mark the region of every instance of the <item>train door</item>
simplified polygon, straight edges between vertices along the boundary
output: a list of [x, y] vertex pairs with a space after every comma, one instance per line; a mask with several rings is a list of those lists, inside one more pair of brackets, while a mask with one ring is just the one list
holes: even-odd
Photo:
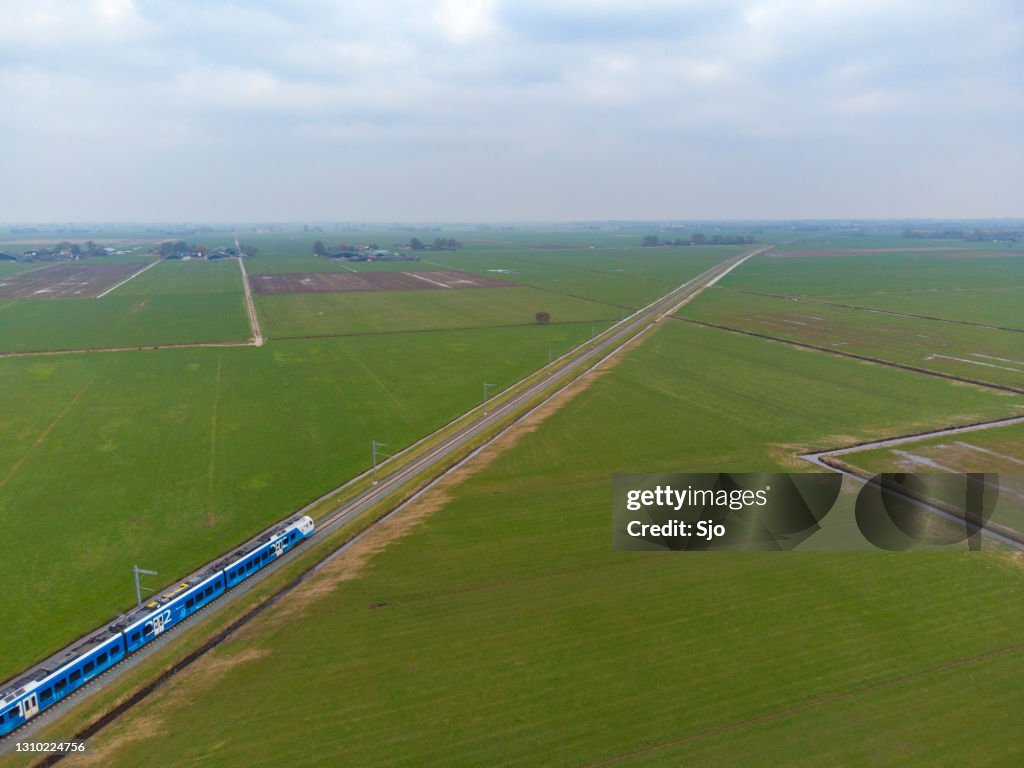
[[165, 625], [171, 620], [171, 614], [170, 610], [167, 610], [162, 613], [153, 617], [151, 621], [154, 635], [159, 635], [165, 630], [166, 626]]
[[22, 705], [23, 715], [26, 720], [37, 714], [39, 710], [37, 694], [33, 694], [22, 701]]
[[284, 540], [280, 539], [275, 541], [273, 546], [273, 550], [276, 557], [280, 557], [283, 553], [283, 548]]

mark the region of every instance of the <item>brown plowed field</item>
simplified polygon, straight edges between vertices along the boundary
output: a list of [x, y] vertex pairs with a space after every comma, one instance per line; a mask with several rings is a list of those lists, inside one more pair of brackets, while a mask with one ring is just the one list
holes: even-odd
[[144, 264], [84, 264], [62, 263], [46, 268], [0, 278], [0, 297], [9, 299], [42, 298], [48, 299], [93, 297], [145, 266]]
[[459, 271], [416, 271], [396, 272], [364, 272], [360, 273], [344, 272], [252, 275], [249, 280], [253, 292], [264, 294], [324, 292], [430, 290], [495, 287], [511, 287], [511, 283], [492, 278]]

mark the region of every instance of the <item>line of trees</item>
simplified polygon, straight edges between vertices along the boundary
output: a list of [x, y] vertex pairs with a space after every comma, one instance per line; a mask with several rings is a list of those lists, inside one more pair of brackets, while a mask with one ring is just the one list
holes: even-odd
[[31, 258], [43, 260], [60, 259], [78, 259], [88, 257], [99, 257], [109, 255], [104, 247], [98, 245], [90, 239], [83, 244], [74, 243], [67, 241], [62, 241], [51, 247], [39, 247], [27, 252]]
[[694, 233], [689, 239], [683, 238], [661, 240], [658, 236], [650, 235], [644, 237], [642, 243], [643, 247], [676, 246], [705, 245], [735, 245], [752, 244], [756, 242], [753, 236], [715, 234], [709, 238], [702, 233]]
[[902, 231], [902, 238], [921, 239], [956, 239], [971, 242], [978, 242], [996, 240], [1001, 241], [1016, 242], [1024, 237], [1024, 232], [1008, 230], [985, 231], [977, 228], [970, 230], [949, 228], [930, 230], [913, 229], [907, 228]]
[[452, 238], [434, 238], [431, 244], [426, 244], [418, 238], [414, 237], [410, 240], [409, 247], [413, 250], [434, 250], [438, 251], [445, 250], [449, 250], [453, 251], [458, 250], [462, 247], [462, 243]]

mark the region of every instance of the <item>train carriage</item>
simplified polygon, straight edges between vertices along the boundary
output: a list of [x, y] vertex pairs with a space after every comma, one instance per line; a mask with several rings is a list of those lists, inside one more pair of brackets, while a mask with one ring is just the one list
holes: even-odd
[[130, 614], [122, 627], [129, 653], [133, 652], [221, 595], [226, 589], [223, 571], [210, 569], [199, 574], [198, 578], [180, 583], [176, 588], [169, 590]]
[[167, 630], [201, 609], [233, 586], [280, 557], [303, 540], [313, 535], [315, 524], [308, 516], [300, 516], [276, 528], [220, 561], [193, 574], [148, 602], [102, 628], [85, 640], [67, 648], [0, 688], [0, 739], [12, 732], [43, 710], [67, 696]]
[[223, 565], [228, 588], [233, 587], [284, 554], [298, 543], [312, 534], [314, 524], [309, 517], [303, 516], [273, 532], [268, 536], [258, 541], [250, 548], [233, 553]]
[[123, 659], [127, 651], [121, 634], [100, 633], [48, 660], [0, 694], [0, 736], [6, 735], [40, 712], [73, 692]]

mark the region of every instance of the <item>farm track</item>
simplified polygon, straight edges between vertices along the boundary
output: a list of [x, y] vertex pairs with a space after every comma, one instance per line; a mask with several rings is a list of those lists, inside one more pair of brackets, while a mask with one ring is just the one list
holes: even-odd
[[60, 355], [98, 353], [160, 350], [171, 349], [242, 347], [255, 346], [252, 340], [240, 341], [210, 342], [203, 342], [172, 344], [144, 345], [101, 348], [91, 348], [13, 352], [0, 352], [0, 359], [23, 357], [40, 357]]
[[244, 263], [244, 259], [240, 254], [238, 260], [243, 286], [246, 307], [252, 336], [251, 341], [252, 346], [261, 347], [264, 343], [264, 339], [260, 325], [258, 316], [252, 296], [252, 293]]
[[844, 351], [747, 330], [683, 317], [675, 317], [676, 320], [696, 325], [781, 343], [796, 347], [881, 365], [973, 385], [984, 388], [1024, 395], [1024, 389], [1007, 385], [999, 384], [932, 370], [855, 353]]
[[736, 293], [784, 299], [826, 306], [831, 306], [865, 312], [918, 319], [1004, 331], [1019, 333], [1024, 333], [1024, 329], [960, 320], [881, 309], [828, 301], [806, 297], [759, 292], [739, 289], [725, 288], [725, 290]]
[[124, 285], [148, 270], [160, 263], [160, 261], [158, 260], [149, 264], [118, 283], [99, 294], [94, 298], [101, 299], [120, 287]]
[[[582, 375], [596, 368], [726, 274], [753, 256], [771, 248], [767, 246], [728, 258], [626, 318], [588, 343], [593, 346], [580, 354], [577, 348], [550, 362], [547, 374], [489, 411], [485, 411], [426, 451], [382, 477], [380, 481], [319, 519], [314, 540], [319, 539], [353, 521], [374, 506], [405, 493], [411, 494], [391, 507], [388, 503], [371, 523], [257, 606], [251, 609], [214, 637], [75, 735], [71, 740], [82, 740], [92, 737], [166, 682], [188, 667], [316, 573], [325, 564], [360, 540], [376, 526], [400, 512], [443, 478], [459, 468], [575, 382]], [[49, 725], [67, 709], [63, 701], [0, 742], [0, 755], [10, 749], [16, 737], [24, 739], [45, 725]], [[200, 613], [209, 616], [230, 603], [246, 590], [236, 589], [219, 598]], [[102, 690], [117, 678], [108, 673], [89, 682], [89, 695]], [[284, 561], [276, 561], [256, 575], [248, 587], [266, 578]], [[47, 766], [60, 762], [65, 754], [51, 754], [39, 764]], [[79, 691], [66, 701], [68, 705], [84, 699]], [[348, 485], [350, 481], [324, 496], [322, 500]], [[130, 669], [134, 660], [130, 657], [123, 663]], [[186, 621], [179, 626], [194, 626], [193, 622]], [[172, 637], [177, 625], [166, 634]]]

